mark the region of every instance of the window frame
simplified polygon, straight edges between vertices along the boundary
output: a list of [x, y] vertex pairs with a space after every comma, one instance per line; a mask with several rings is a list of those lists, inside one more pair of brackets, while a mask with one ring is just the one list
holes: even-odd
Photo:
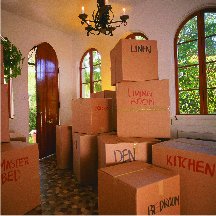
[[[93, 63], [93, 51], [97, 51], [100, 54], [98, 50], [94, 48], [91, 48], [87, 50], [83, 55], [80, 61], [80, 98], [84, 98], [82, 96], [82, 86], [84, 83], [82, 81], [82, 69], [85, 69], [82, 66], [83, 61], [86, 55], [89, 53], [89, 57], [90, 79], [90, 94], [93, 93], [94, 93], [94, 83], [102, 81], [102, 79], [100, 80], [94, 81], [93, 79], [94, 71], [94, 67], [95, 65]], [[100, 64], [101, 66], [101, 63]]]
[[[211, 37], [209, 36], [205, 37], [205, 21], [204, 14], [210, 12], [215, 12], [216, 14], [216, 7], [211, 7], [213, 8], [207, 8], [199, 10], [190, 15], [181, 23], [176, 32], [174, 40], [174, 50], [175, 72], [175, 77], [176, 99], [176, 115], [216, 115], [214, 114], [208, 114], [207, 93], [207, 88], [206, 67], [206, 62], [205, 47], [206, 49], [205, 43], [205, 39], [209, 37]], [[200, 113], [198, 114], [188, 114], [186, 113], [182, 114], [180, 113], [179, 100], [179, 91], [178, 66], [178, 55], [177, 57], [178, 49], [178, 37], [180, 32], [188, 21], [195, 17], [196, 15], [197, 17], [197, 31], [198, 53], [198, 57], [199, 75], [199, 84], [200, 106]], [[216, 33], [210, 36], [212, 36], [216, 35]], [[212, 63], [216, 62], [216, 61], [212, 61], [211, 63]], [[187, 42], [191, 41], [189, 40], [190, 41], [185, 41]]]
[[148, 37], [144, 34], [140, 32], [135, 32], [130, 34], [124, 39], [135, 39], [136, 36], [140, 36], [145, 38], [145, 40], [148, 40]]

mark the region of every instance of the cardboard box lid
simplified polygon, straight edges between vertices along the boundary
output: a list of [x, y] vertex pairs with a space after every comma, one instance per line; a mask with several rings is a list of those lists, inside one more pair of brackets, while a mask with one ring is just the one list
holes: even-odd
[[190, 152], [206, 154], [215, 156], [216, 154], [216, 147], [215, 142], [211, 141], [205, 141], [189, 139], [179, 138], [181, 139], [175, 139], [163, 142], [153, 145], [153, 148], [168, 148], [180, 150], [185, 151], [190, 151]]
[[38, 144], [36, 143], [32, 144], [19, 141], [12, 141], [8, 143], [5, 143], [1, 144], [1, 152], [4, 153], [5, 153], [12, 150], [20, 150], [22, 147], [22, 149], [25, 148], [38, 148]]
[[105, 144], [116, 144], [122, 142], [122, 139], [117, 136], [118, 135], [110, 134], [101, 134], [98, 136], [98, 140], [104, 143]]
[[177, 176], [179, 174], [175, 174], [171, 171], [163, 168], [156, 167], [156, 166], [139, 161], [132, 161], [134, 162], [125, 163], [100, 169], [99, 172], [104, 172], [116, 179], [120, 180], [125, 183], [137, 189], [138, 189], [147, 185], [153, 184], [164, 180], [174, 176]]
[[15, 132], [14, 133], [10, 133], [9, 132], [10, 136], [11, 139], [16, 138], [27, 138], [23, 135]]
[[112, 98], [116, 97], [116, 91], [109, 90], [105, 90], [103, 91], [98, 92], [94, 93], [91, 93], [91, 98]]
[[216, 148], [216, 142], [214, 141], [197, 140], [191, 138], [179, 138], [174, 140], [178, 140], [178, 142], [181, 142], [194, 144], [198, 145], [207, 146], [211, 147]]
[[67, 129], [67, 128], [70, 129], [72, 128], [72, 125], [56, 125], [57, 128], [62, 129], [60, 128]]
[[102, 103], [108, 100], [111, 100], [107, 98], [79, 98], [77, 99], [72, 99], [72, 104], [78, 104], [76, 103], [81, 104], [94, 105], [98, 103], [99, 103], [103, 102]]
[[134, 137], [119, 137], [115, 134], [102, 134], [98, 136], [98, 140], [99, 140], [105, 144], [112, 144], [129, 143], [157, 143], [161, 141], [159, 140], [154, 138], [150, 138]]

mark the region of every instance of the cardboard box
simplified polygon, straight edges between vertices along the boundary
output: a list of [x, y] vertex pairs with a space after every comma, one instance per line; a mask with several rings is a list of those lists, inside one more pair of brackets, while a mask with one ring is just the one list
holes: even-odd
[[1, 135], [0, 133], [1, 142], [10, 142], [9, 131], [9, 117], [8, 100], [8, 85], [6, 84], [1, 84]]
[[82, 184], [96, 184], [97, 182], [97, 170], [98, 166], [97, 157], [97, 135], [90, 135], [75, 133], [73, 133], [73, 171], [78, 181]]
[[216, 214], [216, 151], [215, 142], [186, 139], [176, 139], [160, 143], [153, 146], [153, 164], [172, 170], [176, 173], [180, 174], [181, 180], [180, 179], [181, 189], [181, 214], [185, 214], [189, 215], [193, 214], [200, 215], [204, 214], [205, 215]]
[[90, 134], [94, 134], [112, 131], [112, 99], [98, 98], [91, 98], [81, 99], [82, 98], [78, 99], [72, 100], [72, 118], [73, 132], [83, 133]]
[[13, 133], [9, 133], [10, 137], [10, 141], [17, 141], [26, 142], [26, 137], [23, 135], [18, 133], [12, 132]]
[[179, 175], [174, 175], [171, 171], [157, 167], [140, 161], [133, 161], [135, 162], [126, 163], [104, 168], [100, 169], [98, 172], [98, 200], [99, 214], [106, 215], [106, 214], [111, 215], [133, 215], [168, 214], [166, 215], [180, 214], [180, 194]]
[[56, 154], [57, 164], [57, 168], [62, 169], [68, 169], [72, 168], [73, 156], [73, 152], [72, 133], [72, 126], [62, 125], [57, 125], [56, 128]]
[[91, 98], [112, 98], [112, 128], [115, 132], [117, 129], [117, 112], [116, 97], [116, 91], [105, 90], [100, 92], [95, 93], [91, 93]]
[[137, 160], [151, 163], [152, 147], [153, 144], [160, 142], [160, 141], [156, 139], [138, 138], [121, 138], [116, 135], [104, 134], [102, 134], [98, 136], [98, 168], [101, 168], [125, 162], [129, 162]]
[[34, 208], [40, 204], [40, 189], [39, 166], [39, 161], [38, 144], [32, 144], [16, 141], [8, 143], [3, 143], [1, 146], [1, 214], [17, 215], [21, 214], [22, 215], [26, 213]]
[[169, 94], [169, 80], [151, 80], [153, 81], [135, 82], [129, 82], [119, 83], [117, 86], [117, 133], [119, 137], [135, 137], [158, 138], [170, 138], [170, 127], [171, 123], [170, 118], [170, 112], [169, 107], [170, 103]]
[[110, 53], [111, 63], [111, 84], [114, 85], [117, 83], [124, 81], [142, 81], [158, 79], [158, 60], [157, 41], [153, 40], [145, 40], [121, 39]]

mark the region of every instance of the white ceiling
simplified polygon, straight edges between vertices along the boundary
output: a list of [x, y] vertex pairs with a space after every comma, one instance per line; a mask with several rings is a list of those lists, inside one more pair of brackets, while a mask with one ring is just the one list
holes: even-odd
[[[15, 14], [40, 23], [51, 27], [70, 34], [75, 31], [79, 31], [82, 27], [78, 16], [81, 11], [82, 4], [85, 6], [85, 11], [90, 17], [92, 13], [96, 8], [96, 0], [1, 0], [1, 5], [2, 9]], [[115, 14], [115, 19], [118, 19], [122, 12], [122, 8], [125, 7], [129, 15], [132, 11], [133, 6], [140, 4], [144, 2], [144, 0], [109, 0], [109, 3], [112, 5], [114, 14]]]

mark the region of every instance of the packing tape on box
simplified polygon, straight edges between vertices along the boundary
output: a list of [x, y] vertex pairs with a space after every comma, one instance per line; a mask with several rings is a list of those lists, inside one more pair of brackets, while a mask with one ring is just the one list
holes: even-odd
[[141, 112], [146, 111], [144, 112], [153, 111], [168, 111], [166, 110], [170, 111], [170, 107], [148, 107], [144, 108], [126, 108], [126, 109], [124, 108], [120, 109], [122, 108], [117, 109], [121, 112]]
[[116, 178], [127, 175], [139, 172], [143, 171], [147, 169], [151, 169], [152, 167], [152, 165], [148, 165], [150, 166], [147, 166], [144, 168], [132, 171], [121, 174], [114, 176], [114, 178]]
[[[116, 178], [127, 175], [138, 172], [144, 171], [143, 167], [142, 169], [132, 171], [121, 174], [114, 176], [114, 178]], [[146, 168], [145, 167], [145, 169], [146, 169]]]

